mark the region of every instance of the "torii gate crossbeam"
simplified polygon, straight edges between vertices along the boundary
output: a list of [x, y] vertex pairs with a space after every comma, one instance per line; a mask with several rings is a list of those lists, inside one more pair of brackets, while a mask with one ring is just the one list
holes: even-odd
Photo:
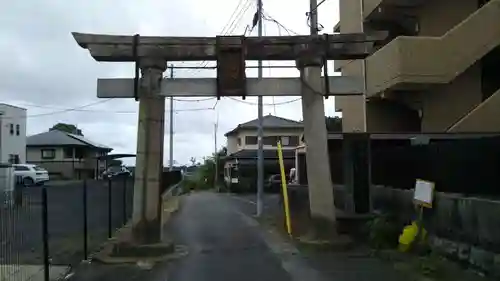
[[[324, 115], [324, 101], [321, 93], [329, 89], [335, 89], [323, 95], [339, 95], [362, 94], [362, 82], [357, 78], [330, 78], [321, 80], [319, 67], [329, 60], [346, 60], [363, 59], [374, 51], [375, 43], [383, 41], [388, 35], [384, 32], [377, 32], [369, 35], [360, 33], [346, 34], [299, 36], [274, 36], [254, 37], [232, 36], [202, 37], [150, 37], [72, 33], [79, 46], [88, 49], [94, 60], [106, 62], [136, 62], [136, 70], [140, 68], [142, 75], [140, 79], [100, 79], [98, 83], [98, 97], [134, 97], [139, 99], [139, 116], [135, 181], [134, 188], [133, 232], [135, 243], [157, 243], [160, 239], [159, 202], [160, 176], [163, 166], [163, 151], [165, 96], [195, 96], [208, 95], [217, 96], [288, 95], [302, 95], [302, 103], [304, 126], [304, 134], [308, 149], [306, 160], [309, 173], [309, 195], [311, 214], [312, 218], [335, 220], [333, 196], [327, 149], [327, 137]], [[269, 78], [259, 81], [245, 78], [245, 60], [295, 60], [301, 73], [301, 78]], [[217, 60], [217, 79], [174, 79], [161, 82], [167, 61], [199, 61], [202, 60]]]

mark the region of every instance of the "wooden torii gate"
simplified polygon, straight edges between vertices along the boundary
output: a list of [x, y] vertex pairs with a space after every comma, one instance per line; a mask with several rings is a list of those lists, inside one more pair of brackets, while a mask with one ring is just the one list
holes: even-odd
[[[364, 91], [362, 77], [328, 76], [326, 60], [345, 60], [362, 59], [372, 53], [374, 44], [387, 38], [385, 33], [375, 33], [368, 35], [362, 33], [301, 36], [273, 36], [255, 37], [233, 36], [199, 37], [152, 37], [107, 35], [72, 33], [76, 41], [81, 47], [89, 50], [91, 56], [97, 61], [108, 62], [136, 62], [136, 77], [119, 79], [98, 79], [97, 96], [101, 98], [136, 98], [139, 102], [139, 112], [136, 169], [134, 188], [133, 222], [133, 235], [136, 243], [154, 243], [160, 240], [159, 202], [160, 174], [163, 168], [163, 150], [165, 97], [170, 96], [198, 97], [202, 96], [231, 97], [262, 96], [302, 96], [304, 134], [308, 147], [306, 159], [307, 166], [311, 214], [313, 218], [335, 220], [332, 186], [327, 147], [327, 135], [324, 118], [324, 97], [339, 95], [362, 95]], [[245, 78], [245, 60], [295, 60], [301, 73], [300, 78]], [[217, 61], [217, 78], [186, 78], [162, 79], [168, 61], [201, 61], [212, 60]], [[325, 65], [325, 77], [320, 77], [321, 65]]]

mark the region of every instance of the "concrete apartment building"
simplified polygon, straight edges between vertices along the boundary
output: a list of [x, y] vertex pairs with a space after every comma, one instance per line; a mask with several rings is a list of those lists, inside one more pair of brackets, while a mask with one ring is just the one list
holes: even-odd
[[27, 111], [26, 109], [6, 104], [0, 104], [0, 163], [9, 163], [14, 164], [26, 162], [26, 141]]
[[336, 110], [343, 113], [343, 130], [347, 132], [357, 131], [382, 132], [500, 132], [500, 0], [340, 0], [340, 22], [335, 28], [340, 33], [380, 31], [387, 31], [390, 37], [378, 47], [376, 52], [363, 61], [335, 61], [335, 69], [346, 76], [364, 76], [366, 97], [336, 97]]

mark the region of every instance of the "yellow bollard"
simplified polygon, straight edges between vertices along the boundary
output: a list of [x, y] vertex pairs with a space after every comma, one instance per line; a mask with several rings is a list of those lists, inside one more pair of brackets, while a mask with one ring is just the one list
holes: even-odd
[[281, 177], [282, 189], [284, 205], [284, 209], [286, 222], [287, 233], [291, 236], [292, 236], [292, 230], [290, 217], [289, 206], [287, 187], [285, 170], [284, 165], [282, 150], [281, 142], [279, 140], [277, 144], [278, 150], [278, 154], [280, 169]]

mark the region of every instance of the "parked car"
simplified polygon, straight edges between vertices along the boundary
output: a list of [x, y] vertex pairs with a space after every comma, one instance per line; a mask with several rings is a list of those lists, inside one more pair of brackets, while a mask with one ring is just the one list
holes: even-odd
[[104, 179], [109, 179], [117, 177], [130, 177], [133, 175], [132, 174], [126, 167], [122, 166], [109, 166], [107, 170], [103, 172], [102, 177]]
[[273, 174], [275, 175], [271, 175], [267, 180], [265, 184], [265, 191], [270, 192], [279, 192], [281, 188], [281, 175], [279, 174]]
[[49, 180], [49, 176], [48, 171], [43, 168], [33, 164], [13, 164], [14, 172], [14, 176], [21, 177], [21, 181], [25, 186], [42, 185]]

